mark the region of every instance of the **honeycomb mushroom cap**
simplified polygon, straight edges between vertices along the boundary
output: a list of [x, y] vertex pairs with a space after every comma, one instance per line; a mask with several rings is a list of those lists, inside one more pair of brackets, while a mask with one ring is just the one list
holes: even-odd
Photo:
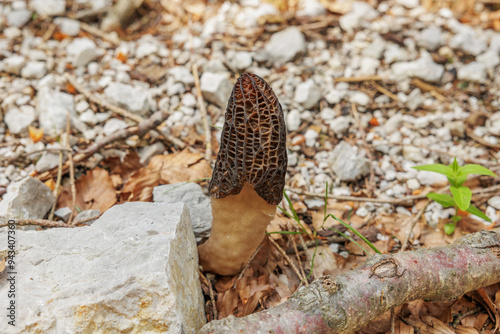
[[287, 166], [286, 137], [286, 130], [282, 108], [272, 88], [261, 78], [254, 74], [246, 73], [239, 77], [234, 86], [228, 102], [222, 134], [220, 147], [209, 187], [210, 195], [215, 198], [223, 198], [229, 195], [238, 195], [246, 182], [253, 185], [256, 193], [269, 204], [278, 205], [282, 198]]

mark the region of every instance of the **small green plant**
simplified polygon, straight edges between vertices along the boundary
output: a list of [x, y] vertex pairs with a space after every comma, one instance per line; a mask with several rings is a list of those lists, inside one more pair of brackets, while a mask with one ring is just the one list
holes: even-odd
[[446, 234], [452, 234], [455, 228], [456, 223], [462, 218], [459, 215], [459, 210], [468, 212], [485, 220], [491, 222], [490, 218], [477, 208], [471, 204], [472, 193], [470, 189], [462, 184], [466, 181], [468, 175], [473, 174], [492, 176], [496, 176], [492, 171], [480, 165], [474, 164], [470, 164], [460, 167], [455, 158], [453, 163], [449, 165], [437, 164], [424, 165], [412, 167], [417, 170], [435, 172], [446, 176], [450, 184], [450, 188], [451, 196], [446, 194], [431, 193], [427, 194], [428, 198], [435, 201], [446, 208], [451, 207], [455, 207], [455, 214], [452, 218], [452, 222], [446, 224], [444, 229]]

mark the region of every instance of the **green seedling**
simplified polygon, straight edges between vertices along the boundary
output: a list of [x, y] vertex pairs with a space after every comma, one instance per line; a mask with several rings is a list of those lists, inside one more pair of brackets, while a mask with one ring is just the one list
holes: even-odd
[[492, 171], [480, 165], [474, 164], [470, 164], [460, 167], [455, 158], [453, 163], [449, 165], [437, 164], [424, 165], [412, 167], [417, 170], [435, 172], [446, 176], [450, 184], [450, 189], [451, 195], [445, 194], [432, 193], [426, 194], [428, 198], [437, 202], [445, 208], [451, 207], [455, 207], [455, 215], [451, 218], [451, 222], [446, 224], [444, 228], [446, 234], [451, 235], [455, 229], [456, 224], [461, 218], [459, 215], [459, 210], [470, 213], [487, 221], [491, 222], [491, 219], [475, 206], [471, 205], [472, 193], [470, 189], [462, 184], [466, 181], [468, 175], [473, 174], [492, 176], [496, 176]]

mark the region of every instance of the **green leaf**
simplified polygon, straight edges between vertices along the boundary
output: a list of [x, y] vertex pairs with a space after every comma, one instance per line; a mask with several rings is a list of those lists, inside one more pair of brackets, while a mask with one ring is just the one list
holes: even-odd
[[450, 166], [455, 174], [458, 172], [459, 166], [455, 157], [454, 160], [452, 164]]
[[491, 219], [487, 216], [480, 210], [476, 207], [472, 205], [470, 205], [468, 209], [466, 211], [489, 222], [491, 222]]
[[467, 175], [474, 174], [492, 176], [496, 176], [492, 171], [487, 168], [477, 164], [469, 164], [459, 168], [459, 176], [462, 175]]
[[453, 196], [453, 198], [459, 209], [463, 211], [466, 211], [470, 205], [471, 197], [472, 199], [472, 194], [471, 190], [467, 187], [463, 186], [458, 187], [450, 186], [450, 190]]
[[455, 228], [455, 223], [448, 223], [444, 226], [444, 230], [446, 234], [450, 235], [454, 232]]
[[435, 201], [441, 205], [446, 208], [449, 207], [455, 206], [455, 202], [453, 198], [449, 195], [445, 194], [429, 193], [428, 195], [427, 193], [427, 198], [428, 198]]
[[459, 187], [466, 181], [467, 177], [467, 175], [460, 175], [460, 170], [459, 173], [459, 177], [458, 175], [455, 181], [456, 185], [455, 186]]
[[424, 171], [429, 171], [434, 172], [445, 175], [446, 176], [454, 178], [455, 174], [450, 166], [446, 166], [441, 164], [430, 164], [428, 165], [414, 166], [413, 169]]
[[457, 215], [456, 215], [451, 218], [454, 223], [456, 223], [462, 219], [463, 218]]

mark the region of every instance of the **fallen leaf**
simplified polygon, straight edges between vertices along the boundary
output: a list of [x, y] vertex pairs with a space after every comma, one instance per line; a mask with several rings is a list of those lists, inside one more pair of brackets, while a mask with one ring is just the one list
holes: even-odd
[[160, 171], [160, 178], [162, 183], [169, 184], [205, 179], [211, 176], [211, 168], [209, 163], [205, 160], [201, 154], [197, 153], [192, 153], [186, 149], [183, 151], [166, 155], [158, 155], [153, 157], [147, 167], [151, 172]]
[[37, 143], [39, 141], [43, 138], [44, 130], [35, 128], [36, 127], [29, 126], [28, 129], [29, 135], [33, 142], [33, 143]]
[[479, 331], [476, 329], [472, 327], [468, 327], [460, 325], [458, 325], [455, 330], [457, 334], [479, 334]]

